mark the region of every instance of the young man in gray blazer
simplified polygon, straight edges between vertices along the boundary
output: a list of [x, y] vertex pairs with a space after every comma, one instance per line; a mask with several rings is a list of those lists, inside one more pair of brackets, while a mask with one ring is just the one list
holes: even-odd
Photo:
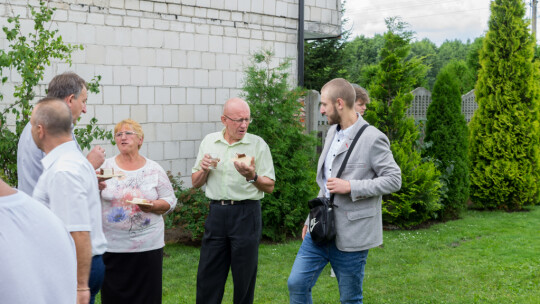
[[330, 262], [336, 274], [339, 286], [341, 303], [362, 303], [362, 285], [368, 250], [382, 244], [382, 212], [381, 208], [382, 196], [399, 190], [401, 186], [401, 172], [393, 157], [387, 136], [372, 126], [367, 127], [355, 146], [340, 178], [335, 177], [355, 136], [360, 128], [367, 123], [354, 109], [355, 91], [351, 84], [344, 79], [336, 78], [325, 84], [321, 90], [321, 100], [320, 113], [326, 116], [331, 127], [326, 137], [324, 148], [319, 159], [316, 179], [320, 189], [318, 196], [330, 197], [330, 193], [334, 193], [334, 210], [336, 226], [336, 240], [321, 246], [315, 244], [307, 230], [307, 220], [303, 230], [303, 242], [297, 255], [288, 280], [290, 303], [312, 303], [311, 290], [324, 267]]

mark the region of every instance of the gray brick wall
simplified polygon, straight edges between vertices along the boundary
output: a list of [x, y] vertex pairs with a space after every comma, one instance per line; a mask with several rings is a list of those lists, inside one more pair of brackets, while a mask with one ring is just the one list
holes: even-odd
[[[101, 93], [89, 95], [87, 114], [83, 115], [79, 125], [85, 125], [93, 116], [97, 117], [101, 126], [111, 130], [121, 119], [132, 118], [142, 124], [146, 139], [140, 153], [157, 161], [167, 170], [182, 174], [186, 183], [190, 185], [190, 174], [201, 138], [207, 134], [222, 129], [220, 118], [223, 103], [229, 98], [240, 94], [244, 69], [253, 53], [261, 49], [274, 49], [277, 61], [289, 57], [294, 58], [290, 75], [296, 75], [296, 57], [298, 0], [158, 0], [150, 1], [128, 0], [51, 0], [50, 5], [56, 8], [51, 28], [58, 29], [65, 42], [84, 45], [84, 49], [73, 54], [73, 65], [55, 62], [46, 71], [44, 80], [37, 89], [38, 95], [44, 95], [46, 85], [56, 74], [71, 70], [89, 81], [96, 75], [101, 75]], [[305, 30], [334, 35], [340, 32], [339, 12], [340, 2], [336, 0], [305, 0]], [[9, 3], [0, 2], [0, 26], [7, 25], [7, 16], [20, 15], [24, 32], [29, 32], [33, 25], [27, 5], [38, 5], [38, 0], [10, 0]], [[21, 80], [16, 73], [11, 73], [9, 82], [0, 89], [5, 96], [0, 105], [12, 102], [13, 84]], [[110, 156], [118, 151], [111, 144], [102, 142]], [[0, 32], [0, 47], [7, 48], [5, 36]]]

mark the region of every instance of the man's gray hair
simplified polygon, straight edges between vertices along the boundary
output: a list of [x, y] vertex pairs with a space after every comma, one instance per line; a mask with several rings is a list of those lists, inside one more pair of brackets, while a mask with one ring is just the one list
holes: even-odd
[[47, 97], [40, 100], [36, 105], [35, 111], [33, 113], [33, 117], [35, 125], [42, 125], [47, 132], [52, 136], [56, 137], [71, 134], [72, 124], [72, 114], [70, 109], [64, 101], [55, 97]]
[[54, 77], [49, 84], [47, 93], [47, 97], [55, 97], [63, 100], [65, 98], [73, 94], [75, 98], [78, 98], [83, 88], [88, 88], [85, 80], [78, 75], [72, 72], [66, 72], [61, 74]]

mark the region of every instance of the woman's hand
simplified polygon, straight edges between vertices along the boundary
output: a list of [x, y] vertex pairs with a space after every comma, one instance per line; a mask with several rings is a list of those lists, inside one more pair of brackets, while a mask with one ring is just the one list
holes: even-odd
[[141, 211], [151, 213], [159, 214], [159, 215], [163, 214], [169, 210], [170, 208], [170, 204], [165, 201], [160, 199], [152, 201], [148, 201], [149, 205], [138, 205]]
[[138, 207], [139, 207], [141, 211], [146, 212], [154, 212], [154, 206], [153, 201], [148, 201], [149, 204], [152, 204], [150, 205], [138, 205]]

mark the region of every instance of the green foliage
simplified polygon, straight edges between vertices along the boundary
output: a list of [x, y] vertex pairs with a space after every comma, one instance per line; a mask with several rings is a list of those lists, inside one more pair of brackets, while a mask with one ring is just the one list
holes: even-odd
[[[376, 72], [376, 65], [379, 60], [379, 52], [383, 45], [384, 39], [382, 35], [378, 34], [371, 38], [369, 38], [362, 35], [357, 37], [351, 41], [346, 43], [343, 52], [345, 66], [348, 73], [347, 79], [354, 83], [358, 84], [363, 87], [367, 87], [370, 80], [374, 74], [374, 69]], [[333, 79], [331, 78], [327, 78], [326, 80]], [[316, 89], [320, 91], [320, 87]]]
[[538, 203], [539, 161], [539, 106], [539, 65], [533, 62], [534, 54], [534, 39], [529, 32], [528, 23], [524, 18], [526, 9], [522, 0], [496, 0], [491, 2], [491, 16], [489, 22], [489, 29], [483, 41], [483, 47], [480, 53], [481, 68], [479, 72], [475, 93], [478, 106], [470, 124], [470, 143], [469, 156], [471, 169], [471, 198], [475, 207], [491, 209], [496, 208], [518, 210], [528, 204]]
[[438, 63], [439, 69], [443, 68], [450, 62], [454, 60], [461, 60], [466, 61], [468, 56], [470, 45], [470, 41], [467, 41], [467, 43], [464, 43], [460, 40], [447, 40], [441, 44], [438, 50]]
[[[379, 100], [384, 103], [386, 107], [391, 106], [393, 98], [400, 94], [406, 95], [416, 87], [421, 85], [429, 68], [422, 63], [421, 58], [416, 57], [408, 58], [410, 51], [410, 43], [413, 37], [414, 33], [406, 30], [407, 24], [396, 18], [389, 18], [384, 21], [386, 21], [388, 30], [384, 35], [384, 43], [383, 47], [380, 51], [379, 71], [370, 84], [370, 95], [374, 96]], [[410, 101], [404, 105], [409, 107]]]
[[[45, 1], [40, 1], [40, 6], [36, 9], [30, 6], [35, 32], [24, 35], [21, 31], [19, 16], [7, 18], [12, 27], [4, 26], [3, 31], [9, 44], [9, 48], [0, 50], [0, 75], [2, 79], [2, 84], [5, 84], [8, 78], [3, 74], [12, 70], [17, 71], [21, 78], [21, 83], [15, 86], [14, 94], [15, 102], [5, 107], [0, 114], [0, 172], [6, 178], [6, 182], [15, 186], [17, 182], [16, 156], [18, 139], [29, 119], [32, 109], [30, 102], [35, 98], [34, 88], [43, 78], [45, 67], [49, 65], [52, 58], [71, 63], [71, 53], [80, 46], [65, 44], [58, 34], [58, 30], [49, 30], [48, 24], [52, 18], [54, 10], [47, 7]], [[14, 130], [7, 125], [7, 118], [10, 114], [14, 119], [15, 123]], [[0, 94], [0, 100], [4, 95]]]
[[481, 49], [482, 49], [483, 41], [484, 37], [477, 37], [470, 46], [466, 61], [468, 65], [474, 76], [475, 82], [477, 81], [478, 77], [478, 72], [480, 68], [479, 54]]
[[459, 95], [463, 95], [474, 89], [475, 84], [476, 80], [475, 76], [473, 72], [466, 62], [462, 60], [451, 60], [441, 71], [445, 70], [452, 75], [453, 79], [457, 82], [458, 88]]
[[204, 233], [204, 224], [209, 212], [209, 200], [202, 189], [198, 188], [183, 188], [183, 181], [179, 180], [179, 175], [173, 176], [171, 172], [167, 172], [175, 193], [177, 200], [177, 205], [173, 211], [165, 216], [165, 222], [166, 228], [181, 227], [190, 233], [192, 241], [197, 241], [201, 240]]
[[381, 58], [379, 64], [378, 71], [370, 88], [370, 92], [372, 103], [368, 105], [368, 110], [365, 115], [365, 119], [387, 135], [391, 142], [391, 147], [394, 157], [402, 172], [402, 188], [397, 192], [383, 197], [383, 219], [385, 223], [406, 227], [417, 225], [436, 216], [436, 212], [442, 207], [439, 203], [441, 184], [439, 179], [440, 173], [433, 162], [422, 160], [417, 145], [419, 137], [419, 132], [412, 118], [406, 116], [406, 110], [409, 106], [413, 98], [411, 91], [418, 82], [418, 78], [423, 78], [427, 70], [419, 58], [409, 57], [410, 43], [413, 33], [405, 30], [406, 24], [394, 18], [387, 19], [388, 30], [384, 35], [385, 42], [380, 52]]
[[425, 37], [423, 40], [411, 43], [410, 57], [418, 57], [423, 59], [423, 63], [427, 65], [429, 69], [426, 75], [426, 79], [425, 83], [427, 88], [432, 88], [436, 78], [436, 76], [440, 69], [438, 57], [438, 52], [439, 50], [435, 44]]
[[456, 218], [465, 207], [469, 194], [468, 149], [468, 134], [467, 125], [464, 117], [461, 113], [461, 97], [458, 80], [459, 76], [454, 73], [456, 66], [467, 68], [463, 61], [448, 65], [438, 74], [432, 95], [432, 101], [427, 110], [427, 120], [425, 141], [432, 143], [423, 151], [423, 155], [439, 160], [439, 171], [448, 173], [444, 175], [447, 188], [446, 194], [441, 200], [443, 207], [440, 212], [442, 218]]
[[244, 90], [246, 99], [250, 106], [253, 121], [249, 127], [249, 132], [261, 136], [269, 145], [273, 159], [276, 176], [276, 181], [273, 193], [265, 196], [262, 202], [263, 228], [263, 235], [273, 240], [282, 240], [288, 235], [296, 235], [308, 212], [307, 201], [317, 195], [317, 186], [315, 180], [316, 171], [315, 150], [317, 141], [314, 135], [306, 134], [301, 117], [301, 109], [303, 105], [299, 100], [304, 96], [305, 92], [299, 88], [292, 90], [288, 90], [288, 77], [289, 61], [282, 62], [276, 67], [271, 67], [273, 53], [269, 51], [263, 51], [255, 54], [251, 64], [245, 70]]
[[[8, 79], [4, 73], [14, 70], [21, 76], [21, 83], [16, 85], [13, 96], [15, 100], [12, 104], [6, 106], [0, 113], [0, 173], [10, 185], [17, 186], [17, 146], [20, 135], [28, 121], [33, 107], [30, 102], [35, 98], [34, 88], [41, 81], [46, 67], [50, 65], [52, 59], [63, 61], [71, 64], [71, 53], [83, 47], [79, 45], [65, 44], [57, 30], [50, 30], [49, 24], [55, 9], [48, 8], [46, 1], [40, 1], [37, 8], [29, 6], [34, 24], [34, 32], [24, 35], [21, 31], [19, 16], [7, 18], [12, 27], [4, 26], [3, 31], [9, 44], [8, 48], [0, 50], [0, 76], [3, 85]], [[112, 134], [105, 132], [94, 125], [97, 121], [93, 120], [91, 130], [87, 133], [86, 138], [82, 143], [86, 148], [93, 138], [112, 139]], [[15, 123], [12, 129], [7, 123], [8, 116], [13, 116]], [[98, 86], [99, 77], [90, 88], [95, 92]], [[0, 101], [4, 98], [0, 92]]]
[[332, 38], [320, 40], [306, 41], [304, 45], [304, 71], [304, 86], [309, 89], [318, 90], [330, 79], [346, 76], [346, 67], [343, 58], [343, 52], [346, 36], [336, 38]]
[[424, 160], [421, 157], [420, 152], [413, 147], [413, 139], [416, 134], [409, 133], [400, 141], [395, 141], [391, 143], [391, 149], [395, 159], [401, 170], [402, 181], [402, 185], [399, 191], [383, 197], [383, 223], [406, 228], [416, 226], [437, 217], [437, 213], [443, 206], [439, 203], [440, 197], [440, 190], [442, 185], [439, 179], [440, 173], [433, 162]]

